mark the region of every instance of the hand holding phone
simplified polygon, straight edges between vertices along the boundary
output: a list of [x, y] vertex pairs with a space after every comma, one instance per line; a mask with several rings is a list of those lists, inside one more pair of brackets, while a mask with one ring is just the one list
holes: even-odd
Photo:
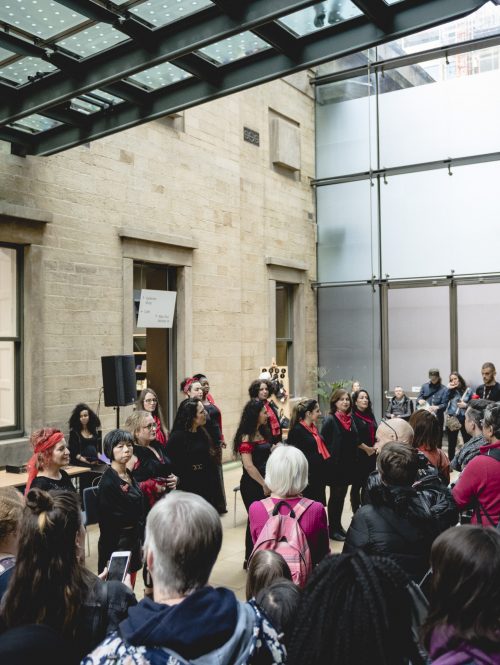
[[128, 568], [130, 560], [131, 552], [129, 551], [117, 551], [112, 553], [108, 566], [108, 573], [107, 580], [116, 580], [124, 583], [124, 581], [128, 572]]

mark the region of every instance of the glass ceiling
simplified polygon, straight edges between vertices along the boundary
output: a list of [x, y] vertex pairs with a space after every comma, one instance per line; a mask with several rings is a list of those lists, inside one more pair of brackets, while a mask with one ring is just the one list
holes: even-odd
[[[337, 59], [348, 60], [360, 54], [376, 52], [393, 43], [398, 50], [417, 51], [423, 44], [474, 38], [453, 33], [438, 26], [453, 20], [470, 21], [474, 11], [492, 12], [492, 5], [485, 0], [376, 0], [249, 0], [242, 2], [233, 0], [0, 0], [0, 140], [10, 141], [14, 153], [49, 155], [203, 102]], [[488, 14], [482, 34], [493, 36], [500, 34], [500, 19], [492, 21]]]

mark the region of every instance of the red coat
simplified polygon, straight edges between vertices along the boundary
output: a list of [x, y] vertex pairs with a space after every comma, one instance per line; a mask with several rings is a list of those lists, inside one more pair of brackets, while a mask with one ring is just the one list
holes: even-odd
[[[500, 462], [486, 454], [491, 449], [500, 449], [500, 442], [491, 444], [480, 447], [480, 453], [468, 463], [452, 491], [453, 497], [460, 510], [470, 506], [474, 507], [475, 499], [479, 499], [481, 505], [485, 508], [495, 525], [500, 521]], [[483, 526], [492, 526], [490, 522], [481, 511], [481, 522]], [[478, 523], [475, 512], [471, 521], [474, 524]]]

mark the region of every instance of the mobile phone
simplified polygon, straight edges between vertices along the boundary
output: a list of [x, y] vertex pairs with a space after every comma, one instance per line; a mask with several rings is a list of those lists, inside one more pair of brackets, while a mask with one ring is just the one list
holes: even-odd
[[130, 560], [131, 552], [129, 551], [117, 551], [112, 553], [109, 563], [107, 580], [115, 580], [123, 582], [128, 572], [128, 568]]

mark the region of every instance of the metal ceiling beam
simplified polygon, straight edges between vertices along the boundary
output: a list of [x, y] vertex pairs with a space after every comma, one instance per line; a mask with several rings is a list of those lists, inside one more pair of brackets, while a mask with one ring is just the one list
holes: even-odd
[[63, 72], [57, 72], [34, 84], [28, 90], [8, 92], [4, 90], [1, 97], [0, 112], [0, 125], [63, 102], [84, 92], [107, 85], [144, 69], [185, 55], [204, 46], [240, 32], [251, 29], [277, 18], [314, 4], [314, 0], [255, 0], [247, 5], [241, 18], [237, 20], [227, 15], [221, 15], [219, 9], [215, 6], [199, 12], [181, 22], [152, 31], [148, 46], [143, 46], [127, 43], [121, 44], [106, 52], [85, 60], [73, 76], [68, 76]]
[[297, 37], [293, 36], [291, 32], [277, 23], [268, 23], [254, 30], [253, 32], [265, 41], [272, 45], [277, 50], [282, 53], [292, 56], [297, 56], [300, 49], [300, 41]]
[[351, 0], [372, 22], [385, 32], [389, 32], [392, 28], [392, 9], [382, 0]]
[[422, 2], [419, 9], [423, 12], [426, 8], [427, 23], [423, 15], [415, 16], [413, 7], [400, 7], [398, 15], [398, 31], [388, 36], [365, 17], [359, 17], [325, 29], [304, 43], [300, 64], [287, 56], [273, 51], [264, 51], [240, 63], [234, 63], [224, 72], [219, 85], [215, 86], [204, 81], [192, 80], [184, 81], [182, 86], [164, 88], [151, 95], [151, 100], [146, 110], [119, 106], [105, 117], [97, 117], [83, 131], [70, 128], [59, 128], [48, 136], [40, 136], [34, 154], [48, 155], [143, 123], [243, 89], [275, 79], [329, 60], [333, 58], [350, 54], [382, 42], [402, 37], [413, 32], [415, 19], [419, 18], [427, 28], [452, 18], [466, 15], [483, 4], [483, 0], [429, 0], [424, 7]]
[[0, 31], [0, 46], [18, 55], [36, 57], [46, 59], [46, 53], [44, 49], [30, 42], [20, 38], [10, 32]]

